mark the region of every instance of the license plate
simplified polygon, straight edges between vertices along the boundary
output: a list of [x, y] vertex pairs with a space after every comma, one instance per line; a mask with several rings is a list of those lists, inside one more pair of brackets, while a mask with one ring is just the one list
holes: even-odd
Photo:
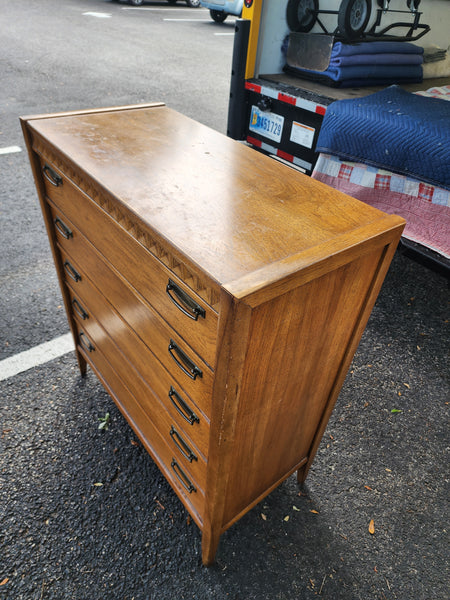
[[261, 111], [257, 106], [252, 106], [249, 128], [251, 131], [276, 142], [280, 142], [285, 118], [280, 115], [266, 111]]

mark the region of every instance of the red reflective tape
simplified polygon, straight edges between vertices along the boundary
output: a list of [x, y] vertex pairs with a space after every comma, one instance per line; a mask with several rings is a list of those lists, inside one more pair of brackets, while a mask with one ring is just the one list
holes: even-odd
[[247, 142], [257, 147], [261, 147], [262, 143], [262, 141], [254, 138], [250, 136], [247, 136]]
[[325, 115], [326, 111], [326, 107], [318, 105], [315, 110], [316, 113], [321, 115]]
[[259, 85], [257, 85], [248, 81], [246, 81], [245, 84], [245, 89], [258, 93], [261, 93], [261, 86]]
[[290, 162], [293, 162], [294, 160], [294, 156], [287, 153], [279, 149], [277, 151], [277, 156], [281, 158]]
[[296, 101], [296, 98], [292, 96], [279, 92], [278, 95], [278, 100], [290, 104], [295, 105]]

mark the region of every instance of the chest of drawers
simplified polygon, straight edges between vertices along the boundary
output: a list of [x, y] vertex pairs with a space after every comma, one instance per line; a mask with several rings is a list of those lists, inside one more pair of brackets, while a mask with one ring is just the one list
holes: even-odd
[[309, 469], [400, 236], [404, 222], [334, 191], [159, 104], [152, 104], [22, 118], [22, 125], [82, 375], [89, 364], [127, 419], [202, 532], [203, 564], [212, 563], [221, 534], [294, 471], [302, 482]]

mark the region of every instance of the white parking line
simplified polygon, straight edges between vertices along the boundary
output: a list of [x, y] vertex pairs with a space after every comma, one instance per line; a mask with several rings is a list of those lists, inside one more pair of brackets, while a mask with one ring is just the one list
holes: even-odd
[[18, 146], [10, 146], [8, 147], [0, 148], [0, 155], [5, 154], [7, 154], [21, 152], [22, 149]]
[[11, 377], [64, 355], [74, 350], [74, 344], [72, 334], [69, 333], [34, 347], [30, 349], [0, 361], [0, 382]]
[[[181, 8], [174, 8], [176, 7], [170, 8], [162, 8], [164, 7], [159, 8], [143, 7], [122, 7], [122, 10], [142, 10], [151, 12], [152, 11], [156, 12], [165, 11], [175, 12], [184, 11], [188, 11], [192, 12], [192, 8], [187, 7], [185, 8], [179, 7]], [[202, 11], [200, 8], [199, 12], [204, 12], [207, 10], [206, 9]]]
[[112, 15], [108, 13], [90, 12], [81, 13], [84, 15], [82, 16], [92, 16], [98, 18], [111, 18]]
[[208, 22], [211, 20], [207, 19], [199, 19], [181, 18], [166, 18], [162, 19], [165, 21], [180, 22]]
[[219, 36], [234, 36], [234, 30], [233, 32], [219, 33], [214, 33], [214, 35]]

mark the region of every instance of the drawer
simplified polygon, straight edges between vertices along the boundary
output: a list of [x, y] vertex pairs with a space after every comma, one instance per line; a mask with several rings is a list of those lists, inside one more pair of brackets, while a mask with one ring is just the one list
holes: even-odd
[[[47, 176], [43, 177], [47, 196], [62, 215], [54, 213], [53, 218], [71, 222], [66, 224], [70, 230], [77, 229], [85, 235], [99, 251], [131, 285], [141, 295], [161, 314], [180, 335], [190, 343], [209, 365], [214, 366], [218, 319], [217, 313], [139, 243], [109, 215], [77, 188], [63, 175], [51, 167], [60, 179], [60, 184], [56, 186], [49, 183]], [[72, 242], [73, 238], [66, 239], [56, 223], [57, 237], [64, 243]], [[47, 163], [41, 162], [42, 168], [48, 167]]]
[[[110, 364], [101, 350], [101, 344], [94, 346], [97, 342], [88, 339], [81, 324], [78, 324], [78, 335], [82, 337], [79, 346], [83, 354], [134, 430], [186, 507], [191, 513], [200, 527], [203, 519], [205, 498], [203, 489], [197, 483], [185, 463], [176, 456], [147, 413], [142, 408], [128, 388], [123, 382], [119, 372]], [[92, 344], [93, 349], [89, 350], [88, 344]]]
[[[121, 281], [94, 252], [87, 252], [84, 256], [80, 256], [81, 263], [60, 247], [65, 279], [76, 294], [82, 297], [88, 309], [94, 313], [124, 353], [150, 385], [155, 378], [154, 372], [150, 366], [155, 360], [155, 356], [167, 369], [175, 387], [184, 390], [208, 418], [210, 417], [213, 374], [206, 364], [192, 350], [157, 314], [137, 299], [126, 284]], [[95, 281], [98, 288], [94, 286], [85, 274], [88, 272]]]

